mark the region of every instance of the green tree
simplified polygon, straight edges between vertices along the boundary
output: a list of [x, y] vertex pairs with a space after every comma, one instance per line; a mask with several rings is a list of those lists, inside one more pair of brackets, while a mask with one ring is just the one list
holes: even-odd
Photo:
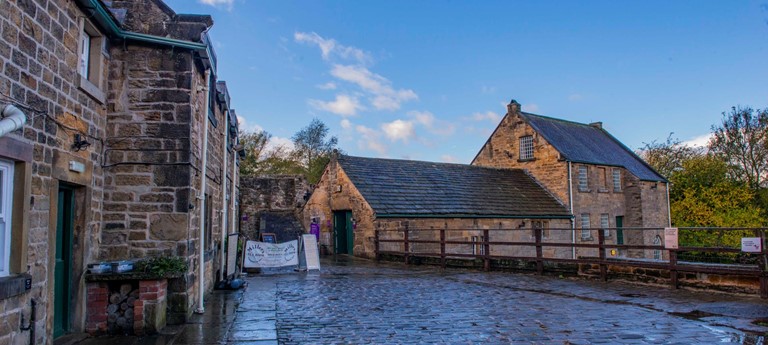
[[309, 125], [298, 131], [292, 138], [294, 145], [294, 155], [303, 168], [303, 171], [309, 182], [313, 184], [318, 182], [326, 165], [329, 161], [333, 152], [338, 142], [337, 138], [333, 136], [327, 139], [329, 129], [323, 122], [316, 118], [314, 118]]
[[764, 186], [768, 172], [768, 109], [756, 110], [749, 108], [733, 107], [729, 113], [724, 112], [721, 126], [712, 126], [713, 134], [709, 147], [711, 152], [723, 158], [731, 168], [730, 172], [735, 179], [747, 183], [750, 188], [757, 190]]
[[255, 176], [271, 174], [300, 174], [304, 172], [298, 161], [293, 158], [293, 152], [285, 147], [279, 145], [270, 147], [271, 134], [265, 131], [258, 131], [254, 132], [244, 132], [240, 137], [240, 143], [243, 147], [245, 151], [245, 157], [240, 160], [240, 173], [244, 176]]
[[661, 143], [654, 141], [650, 143], [644, 143], [644, 145], [637, 153], [658, 172], [663, 176], [670, 177], [677, 171], [682, 170], [683, 163], [689, 159], [703, 155], [703, 149], [688, 146], [684, 144], [678, 139], [673, 137], [673, 133], [670, 133], [665, 142]]

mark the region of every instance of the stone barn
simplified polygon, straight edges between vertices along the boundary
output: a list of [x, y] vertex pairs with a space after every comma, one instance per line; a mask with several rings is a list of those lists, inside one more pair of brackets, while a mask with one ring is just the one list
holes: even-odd
[[[533, 241], [532, 227], [569, 228], [571, 216], [567, 208], [537, 183], [535, 179], [520, 169], [501, 169], [455, 164], [402, 160], [367, 158], [342, 155], [336, 155], [327, 166], [319, 182], [304, 208], [304, 221], [307, 229], [314, 223], [320, 228], [320, 243], [323, 251], [372, 258], [375, 254], [374, 229], [399, 229], [407, 222], [410, 229], [422, 229], [426, 231], [413, 231], [412, 239], [436, 239], [439, 233], [431, 230], [445, 228], [451, 229], [448, 240], [476, 241], [484, 229], [494, 230], [490, 237], [495, 241]], [[499, 255], [532, 255], [532, 249], [497, 248]], [[452, 246], [447, 252], [469, 254], [478, 249], [472, 244]], [[550, 240], [565, 241], [570, 239], [570, 232], [552, 232]], [[548, 256], [568, 257], [570, 251], [551, 248]], [[414, 252], [436, 250], [429, 244], [411, 247]], [[520, 253], [530, 249], [530, 253]]]

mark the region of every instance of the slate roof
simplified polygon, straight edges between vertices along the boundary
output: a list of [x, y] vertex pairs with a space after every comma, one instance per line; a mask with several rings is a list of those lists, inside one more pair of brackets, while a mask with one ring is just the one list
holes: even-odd
[[564, 159], [575, 162], [624, 167], [641, 180], [648, 181], [659, 181], [666, 182], [666, 179], [653, 169], [632, 151], [603, 129], [589, 125], [522, 112], [522, 117], [541, 135], [560, 152]]
[[341, 167], [378, 216], [438, 217], [443, 216], [484, 217], [509, 217], [530, 218], [534, 217], [571, 218], [567, 209], [523, 171], [518, 169], [496, 169], [467, 165], [404, 160], [367, 158], [342, 155], [337, 158]]

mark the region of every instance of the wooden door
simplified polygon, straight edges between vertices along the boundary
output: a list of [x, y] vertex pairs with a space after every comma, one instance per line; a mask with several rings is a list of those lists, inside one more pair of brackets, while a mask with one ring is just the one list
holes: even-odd
[[70, 331], [70, 319], [71, 312], [70, 303], [72, 260], [72, 240], [74, 221], [74, 191], [68, 187], [63, 186], [59, 188], [58, 197], [58, 206], [54, 271], [54, 338], [58, 337]]

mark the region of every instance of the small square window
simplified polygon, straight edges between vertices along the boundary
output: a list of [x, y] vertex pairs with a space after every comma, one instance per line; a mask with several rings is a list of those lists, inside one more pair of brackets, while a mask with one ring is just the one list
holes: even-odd
[[520, 144], [519, 147], [519, 154], [520, 160], [531, 160], [534, 158], [533, 141], [533, 136], [524, 136], [519, 139]]
[[590, 229], [591, 225], [590, 224], [590, 215], [587, 213], [582, 213], [581, 216], [581, 238], [583, 239], [587, 239], [591, 238]]
[[617, 192], [621, 191], [621, 173], [620, 169], [613, 169], [612, 173], [613, 183], [613, 188], [615, 192]]
[[579, 184], [578, 185], [579, 191], [589, 191], [588, 178], [588, 168], [589, 167], [581, 165], [583, 166], [579, 166], [578, 175], [579, 180]]

